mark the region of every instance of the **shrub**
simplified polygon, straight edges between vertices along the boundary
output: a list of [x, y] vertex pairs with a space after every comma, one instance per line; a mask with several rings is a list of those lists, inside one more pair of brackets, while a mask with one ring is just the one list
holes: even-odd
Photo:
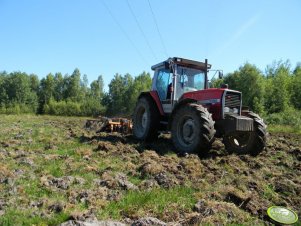
[[0, 107], [0, 114], [20, 114], [35, 113], [36, 111], [36, 107], [34, 106], [29, 105], [22, 103], [9, 103], [11, 104], [4, 105]]
[[274, 125], [279, 125], [290, 126], [296, 129], [300, 130], [301, 128], [301, 111], [296, 110], [292, 108], [288, 108], [283, 112], [277, 113], [273, 113], [265, 116], [264, 118], [267, 124]]
[[98, 101], [91, 99], [87, 99], [86, 102], [81, 103], [77, 102], [69, 101], [59, 101], [59, 102], [52, 100], [49, 101], [49, 103], [44, 105], [44, 113], [47, 114], [53, 115], [68, 116], [94, 116], [102, 114], [105, 110], [103, 106]]

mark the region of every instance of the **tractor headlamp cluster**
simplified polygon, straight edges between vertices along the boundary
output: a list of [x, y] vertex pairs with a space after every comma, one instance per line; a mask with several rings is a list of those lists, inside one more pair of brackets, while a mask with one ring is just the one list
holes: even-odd
[[234, 108], [224, 107], [224, 113], [231, 113], [238, 114], [239, 110], [238, 108]]

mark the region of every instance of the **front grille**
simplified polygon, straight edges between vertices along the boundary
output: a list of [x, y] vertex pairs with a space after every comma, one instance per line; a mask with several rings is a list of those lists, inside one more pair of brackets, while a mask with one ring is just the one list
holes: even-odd
[[228, 92], [227, 92], [225, 96], [225, 105], [223, 106], [230, 108], [236, 108], [240, 109], [241, 101], [241, 95], [240, 93]]
[[225, 117], [225, 115], [233, 114], [240, 115], [241, 107], [241, 93], [237, 92], [226, 91], [225, 95], [224, 93], [223, 106], [222, 117]]

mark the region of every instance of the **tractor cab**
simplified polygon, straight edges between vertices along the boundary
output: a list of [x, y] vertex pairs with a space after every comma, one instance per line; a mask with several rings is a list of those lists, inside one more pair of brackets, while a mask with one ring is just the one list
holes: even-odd
[[207, 72], [211, 67], [211, 65], [207, 63], [207, 59], [204, 63], [185, 59], [181, 58], [174, 57], [153, 66], [152, 65], [152, 70], [155, 70], [154, 74], [152, 86], [152, 90], [157, 92], [163, 107], [165, 113], [169, 113], [172, 111], [173, 107], [185, 93], [203, 90], [208, 88], [208, 83]]

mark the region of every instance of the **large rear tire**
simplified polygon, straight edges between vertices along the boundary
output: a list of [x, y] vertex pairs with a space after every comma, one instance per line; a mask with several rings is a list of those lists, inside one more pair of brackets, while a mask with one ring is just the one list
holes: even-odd
[[160, 122], [160, 115], [156, 105], [155, 104], [153, 100], [149, 97], [141, 97], [138, 101], [136, 107], [134, 111], [133, 120], [133, 134], [136, 139], [147, 141], [152, 141], [158, 138], [158, 130]]
[[200, 105], [192, 103], [188, 103], [177, 110], [174, 114], [171, 127], [171, 131], [173, 143], [178, 152], [182, 154], [187, 153], [196, 153], [200, 155], [206, 154], [209, 151], [214, 140], [215, 131], [214, 126], [214, 122], [212, 119], [211, 115], [207, 110], [207, 109]]
[[254, 120], [254, 131], [252, 132], [238, 132], [240, 131], [229, 133], [230, 134], [225, 134], [223, 138], [223, 142], [225, 146], [225, 148], [229, 153], [246, 154], [248, 153], [252, 155], [258, 155], [265, 148], [266, 144], [266, 137], [267, 135], [266, 126], [262, 119], [256, 114], [252, 112], [248, 112], [246, 115]]

